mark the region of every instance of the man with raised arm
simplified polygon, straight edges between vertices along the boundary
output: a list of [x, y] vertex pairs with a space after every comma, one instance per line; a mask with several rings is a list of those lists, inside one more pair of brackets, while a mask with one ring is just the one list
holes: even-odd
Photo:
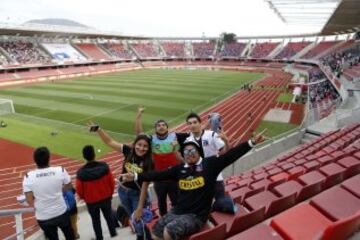
[[185, 141], [181, 149], [181, 152], [184, 158], [185, 163], [180, 164], [163, 171], [157, 171], [146, 173], [134, 174], [132, 173], [122, 174], [122, 181], [135, 181], [139, 182], [148, 181], [155, 181], [172, 180], [177, 182], [177, 186], [179, 190], [178, 203], [172, 210], [157, 221], [153, 228], [153, 238], [158, 239], [173, 240], [182, 239], [187, 236], [197, 232], [201, 229], [206, 222], [211, 209], [212, 202], [215, 192], [215, 185], [217, 176], [224, 168], [233, 163], [253, 148], [255, 144], [264, 141], [263, 132], [248, 141], [240, 144], [229, 150], [224, 154], [219, 156], [214, 156], [206, 158], [202, 158], [200, 154], [201, 149], [199, 145], [196, 141]]

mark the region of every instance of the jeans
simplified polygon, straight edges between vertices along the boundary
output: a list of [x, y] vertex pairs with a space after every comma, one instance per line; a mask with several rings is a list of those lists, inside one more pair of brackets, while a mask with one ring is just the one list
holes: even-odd
[[101, 223], [100, 216], [100, 209], [107, 223], [110, 234], [112, 237], [117, 235], [117, 232], [116, 232], [114, 220], [112, 216], [111, 199], [110, 197], [110, 199], [106, 199], [95, 203], [89, 204], [87, 204], [88, 211], [91, 217], [93, 227], [96, 237], [97, 240], [101, 240], [103, 239]]
[[[119, 186], [118, 191], [119, 197], [122, 205], [126, 211], [129, 216], [131, 217], [133, 212], [137, 209], [140, 197], [140, 190], [136, 190]], [[136, 232], [137, 238], [138, 240], [143, 239], [144, 232], [142, 231], [140, 232]], [[150, 238], [150, 234], [148, 230], [145, 225], [146, 240], [149, 236]], [[149, 198], [147, 198], [145, 205], [145, 207], [149, 206]]]
[[175, 182], [155, 182], [154, 184], [154, 188], [157, 196], [158, 202], [159, 211], [161, 216], [165, 215], [167, 212], [167, 196], [169, 196], [172, 206], [173, 207], [176, 205], [177, 201], [178, 190], [177, 183]]
[[65, 236], [66, 240], [75, 240], [73, 230], [71, 225], [70, 216], [68, 212], [67, 211], [59, 216], [46, 220], [38, 220], [38, 223], [40, 227], [44, 232], [46, 237], [50, 240], [57, 240], [59, 239], [58, 232], [58, 228], [60, 228]]

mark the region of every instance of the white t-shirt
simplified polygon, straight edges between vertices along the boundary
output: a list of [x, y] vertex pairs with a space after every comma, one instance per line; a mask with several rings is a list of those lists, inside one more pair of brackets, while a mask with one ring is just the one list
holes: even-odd
[[[219, 137], [217, 133], [209, 130], [204, 130], [204, 131], [200, 138], [195, 138], [193, 134], [191, 132], [190, 135], [186, 140], [187, 141], [195, 141], [199, 143], [203, 150], [204, 159], [205, 158], [218, 155], [220, 149], [224, 147], [225, 145], [224, 141]], [[217, 181], [222, 181], [223, 179], [222, 173], [220, 173], [217, 178]], [[201, 144], [199, 141], [201, 137]]]
[[67, 208], [63, 195], [63, 185], [71, 182], [71, 178], [65, 169], [61, 167], [49, 167], [47, 168], [37, 169], [29, 172], [24, 176], [23, 185], [23, 193], [32, 192], [34, 196], [34, 201], [35, 213], [36, 219], [41, 220], [47, 220], [64, 214]]

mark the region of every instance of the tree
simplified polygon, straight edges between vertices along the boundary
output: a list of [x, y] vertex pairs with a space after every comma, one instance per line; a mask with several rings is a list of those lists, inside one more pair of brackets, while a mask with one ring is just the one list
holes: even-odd
[[220, 38], [221, 41], [225, 43], [231, 43], [236, 41], [236, 34], [232, 33], [228, 33], [225, 32], [221, 33]]

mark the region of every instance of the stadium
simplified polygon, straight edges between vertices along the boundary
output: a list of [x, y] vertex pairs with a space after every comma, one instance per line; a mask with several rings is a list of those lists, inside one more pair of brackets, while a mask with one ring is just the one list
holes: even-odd
[[[136, 135], [136, 119], [139, 106], [145, 107], [141, 126], [146, 134], [154, 134], [154, 122], [164, 118], [171, 132], [181, 133], [190, 132], [186, 118], [191, 112], [198, 113], [204, 129], [211, 113], [221, 114], [222, 129], [231, 148], [247, 141], [266, 129], [266, 140], [224, 169], [225, 194], [232, 199], [238, 211], [231, 214], [213, 210], [200, 230], [181, 239], [204, 240], [291, 239], [295, 240], [328, 239], [360, 239], [360, 0], [263, 0], [269, 12], [285, 24], [318, 26], [318, 31], [283, 35], [275, 30], [269, 35], [243, 36], [225, 32], [216, 37], [154, 36], [127, 34], [91, 28], [62, 19], [29, 22], [25, 24], [0, 23], [0, 171], [0, 239], [47, 239], [39, 226], [34, 207], [23, 203], [23, 182], [28, 173], [37, 168], [32, 157], [36, 147], [47, 146], [51, 153], [50, 166], [62, 166], [70, 174], [72, 185], [76, 186], [77, 172], [85, 164], [81, 150], [86, 145], [93, 145], [99, 162], [105, 162], [116, 179], [123, 173], [124, 154], [113, 149], [94, 133], [89, 132], [88, 124], [97, 124], [119, 143], [131, 143]], [[77, 196], [79, 239], [95, 239], [87, 204]], [[139, 239], [132, 223], [117, 228], [117, 237], [111, 237], [105, 222], [102, 218], [104, 239]], [[145, 225], [151, 231], [161, 217], [155, 192], [150, 183], [152, 220]], [[119, 181], [116, 182], [112, 197], [113, 210], [122, 204], [118, 196]]]

